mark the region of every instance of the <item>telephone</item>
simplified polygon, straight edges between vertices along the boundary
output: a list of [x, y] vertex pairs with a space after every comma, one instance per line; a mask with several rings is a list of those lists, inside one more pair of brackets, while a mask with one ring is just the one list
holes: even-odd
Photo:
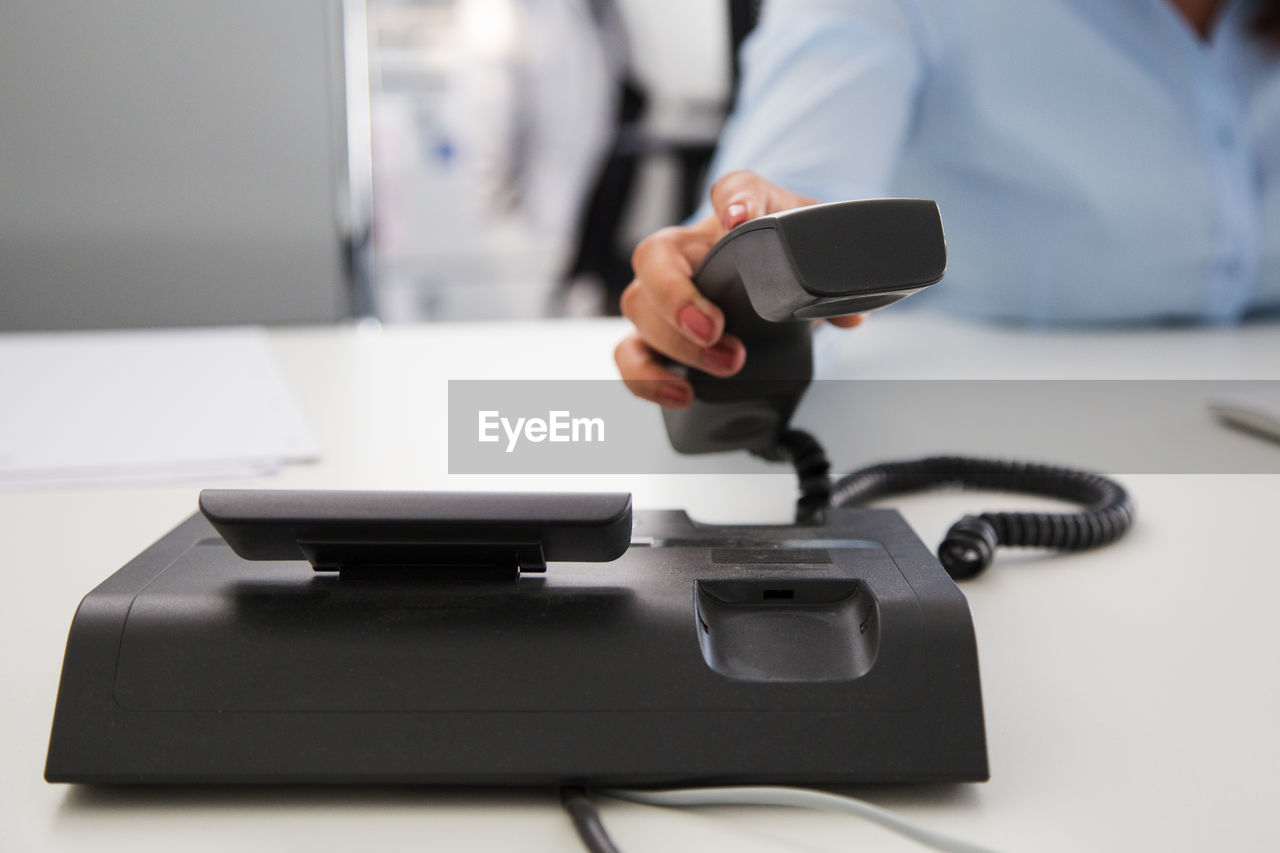
[[[750, 349], [745, 381], [691, 374], [698, 400], [666, 423], [673, 445], [687, 453], [741, 448], [792, 459], [811, 493], [800, 525], [708, 525], [675, 510], [632, 511], [630, 495], [206, 491], [193, 515], [89, 593], [74, 616], [64, 660], [46, 768], [49, 781], [91, 783], [409, 783], [522, 785], [829, 784], [984, 780], [989, 775], [976, 645], [968, 605], [952, 579], [981, 569], [998, 543], [1088, 548], [1122, 536], [1133, 517], [1127, 493], [1107, 478], [1055, 468], [948, 458], [874, 466], [831, 483], [820, 444], [797, 442], [788, 422], [812, 374], [809, 320], [887, 305], [940, 279], [946, 262], [941, 223], [932, 201], [876, 200], [805, 208], [748, 222], [712, 248], [696, 279]], [[897, 512], [849, 504], [941, 482], [1017, 488], [1091, 504], [1075, 514], [989, 513], [961, 519], [936, 558]]]

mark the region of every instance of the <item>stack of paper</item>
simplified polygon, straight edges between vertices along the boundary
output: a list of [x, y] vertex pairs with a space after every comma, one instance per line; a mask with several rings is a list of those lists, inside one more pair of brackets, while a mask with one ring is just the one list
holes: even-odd
[[0, 335], [0, 488], [238, 477], [268, 474], [287, 461], [315, 459], [319, 452], [316, 440], [287, 388], [263, 330], [255, 328], [49, 333]]

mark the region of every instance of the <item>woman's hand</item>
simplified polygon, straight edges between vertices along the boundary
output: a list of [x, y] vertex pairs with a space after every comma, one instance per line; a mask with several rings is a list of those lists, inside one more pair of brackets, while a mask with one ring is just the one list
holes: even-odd
[[[669, 408], [685, 408], [694, 396], [689, 382], [662, 363], [661, 355], [720, 377], [732, 376], [741, 369], [748, 355], [740, 339], [725, 333], [723, 312], [696, 289], [691, 276], [715, 242], [731, 229], [755, 217], [813, 204], [816, 200], [789, 192], [751, 172], [739, 171], [727, 174], [715, 183], [710, 193], [714, 212], [692, 226], [673, 226], [658, 231], [641, 242], [631, 257], [635, 278], [621, 295], [621, 311], [637, 328], [615, 348], [615, 359], [625, 384], [636, 395]], [[844, 327], [859, 325], [861, 315], [833, 319], [834, 324]]]

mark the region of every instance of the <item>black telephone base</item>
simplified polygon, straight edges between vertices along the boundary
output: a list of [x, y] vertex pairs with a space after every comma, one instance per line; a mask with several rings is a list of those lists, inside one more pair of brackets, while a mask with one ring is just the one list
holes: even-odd
[[66, 651], [46, 771], [49, 781], [91, 783], [354, 783], [666, 785], [716, 783], [827, 784], [985, 780], [988, 773], [975, 641], [966, 600], [896, 511], [833, 510], [825, 526], [718, 526], [692, 523], [682, 511], [636, 512], [632, 544], [620, 558], [606, 563], [554, 563], [544, 574], [502, 579], [319, 574], [304, 560], [262, 564], [239, 558], [202, 516], [190, 518], [88, 594], [74, 618]]

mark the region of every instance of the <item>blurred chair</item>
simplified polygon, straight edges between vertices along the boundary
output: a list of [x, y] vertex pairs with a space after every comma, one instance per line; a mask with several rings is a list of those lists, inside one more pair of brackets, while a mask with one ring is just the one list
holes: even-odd
[[[367, 200], [368, 114], [346, 100], [368, 95], [362, 0], [100, 0], [6, 0], [0, 26], [0, 284], [0, 329], [11, 330], [330, 321], [365, 310], [367, 287], [368, 204]], [[347, 129], [347, 115], [364, 124]]]

